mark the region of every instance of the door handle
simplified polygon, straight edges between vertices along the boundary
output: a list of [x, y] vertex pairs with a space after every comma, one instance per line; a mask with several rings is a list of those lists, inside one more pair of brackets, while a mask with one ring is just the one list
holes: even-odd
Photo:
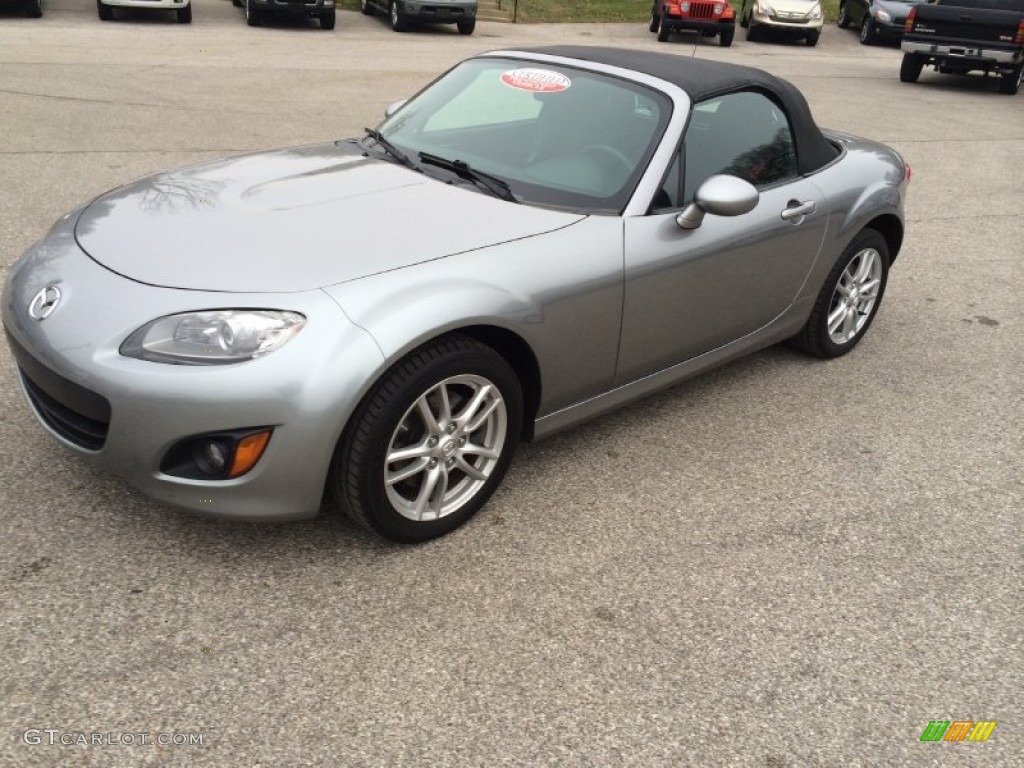
[[816, 202], [812, 200], [802, 203], [795, 201], [791, 201], [788, 207], [782, 211], [780, 215], [783, 220], [792, 221], [800, 219], [812, 213], [816, 210]]

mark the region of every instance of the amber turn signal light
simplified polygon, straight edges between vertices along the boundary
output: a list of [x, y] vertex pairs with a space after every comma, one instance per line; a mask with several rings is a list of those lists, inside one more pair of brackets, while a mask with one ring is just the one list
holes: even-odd
[[240, 476], [251, 470], [261, 457], [270, 439], [271, 430], [265, 430], [250, 435], [240, 440], [236, 446], [228, 477], [233, 478]]

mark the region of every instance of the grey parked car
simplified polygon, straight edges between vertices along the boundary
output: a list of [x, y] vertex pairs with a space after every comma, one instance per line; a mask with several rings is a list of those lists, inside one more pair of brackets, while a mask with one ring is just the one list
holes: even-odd
[[456, 24], [460, 34], [469, 35], [474, 32], [478, 7], [477, 0], [431, 0], [427, 2], [408, 0], [359, 0], [362, 14], [373, 15], [377, 12], [386, 13], [393, 30], [397, 32], [407, 31], [411, 26], [429, 23]]
[[2, 296], [2, 318], [27, 399], [41, 424], [61, 443], [119, 473], [157, 500], [209, 514], [264, 521], [316, 515], [325, 490], [356, 520], [390, 539], [416, 541], [442, 535], [472, 516], [498, 486], [518, 442], [550, 434], [757, 349], [788, 339], [819, 358], [845, 355], [861, 341], [879, 309], [890, 265], [901, 248], [909, 169], [897, 153], [880, 144], [816, 127], [803, 96], [791, 85], [759, 70], [685, 57], [600, 48], [558, 47], [492, 52], [462, 62], [399, 107], [366, 137], [237, 157], [156, 175], [111, 191], [61, 218], [11, 269]]

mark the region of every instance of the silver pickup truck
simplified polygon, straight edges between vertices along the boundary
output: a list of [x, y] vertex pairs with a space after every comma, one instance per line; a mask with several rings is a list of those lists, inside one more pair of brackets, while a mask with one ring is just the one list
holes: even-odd
[[904, 54], [900, 72], [901, 82], [916, 82], [925, 66], [933, 66], [938, 73], [963, 75], [976, 71], [998, 75], [1000, 92], [1011, 95], [1018, 93], [1024, 78], [1024, 0], [939, 0], [940, 2], [915, 5], [907, 17], [901, 46]]

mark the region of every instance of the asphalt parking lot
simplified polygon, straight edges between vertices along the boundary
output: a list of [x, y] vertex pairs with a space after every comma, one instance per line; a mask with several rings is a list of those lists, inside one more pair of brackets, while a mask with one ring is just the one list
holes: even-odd
[[[852, 355], [825, 364], [776, 347], [522, 451], [497, 495], [474, 521], [445, 539], [418, 548], [383, 545], [336, 517], [262, 527], [205, 520], [165, 509], [59, 448], [35, 422], [24, 403], [6, 346], [0, 349], [0, 762], [4, 766], [766, 766], [1019, 765], [1022, 735], [1021, 515], [1022, 505], [1022, 234], [1024, 98], [999, 95], [994, 84], [925, 73], [915, 86], [898, 82], [899, 50], [859, 46], [855, 32], [826, 27], [819, 46], [737, 42], [729, 50], [693, 37], [659, 45], [643, 24], [516, 26], [482, 22], [471, 38], [444, 27], [396, 36], [382, 19], [339, 12], [337, 30], [320, 32], [315, 22], [248, 28], [229, 0], [197, 0], [192, 25], [145, 14], [101, 24], [90, 0], [44, 0], [45, 18], [33, 21], [0, 7], [0, 274], [64, 212], [104, 189], [157, 170], [233, 153], [353, 135], [453, 62], [482, 50], [559, 42], [626, 46], [754, 64], [793, 80], [806, 94], [819, 123], [888, 142], [913, 165], [906, 240], [872, 331]], [[926, 724], [933, 720], [998, 720], [985, 744], [920, 743]], [[149, 734], [148, 744], [50, 745], [25, 736], [29, 728], [75, 734]], [[203, 744], [157, 744], [158, 734], [201, 734]]]

